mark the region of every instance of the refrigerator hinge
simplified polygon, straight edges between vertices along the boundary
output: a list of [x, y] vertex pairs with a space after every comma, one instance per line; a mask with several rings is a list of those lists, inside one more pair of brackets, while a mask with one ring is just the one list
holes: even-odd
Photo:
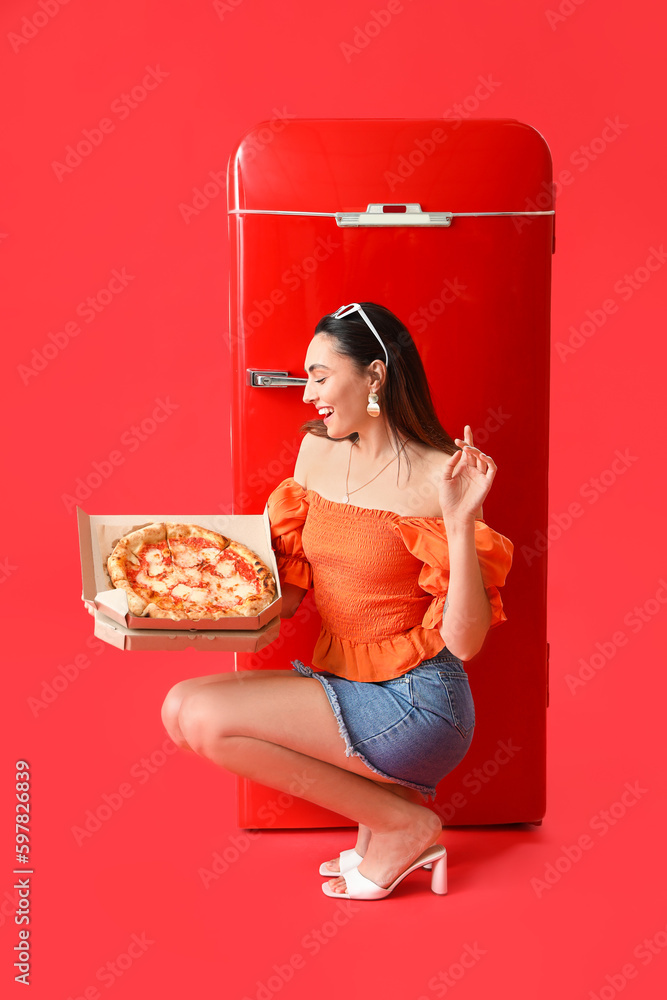
[[554, 212], [553, 222], [552, 233], [552, 254], [555, 254], [556, 245], [555, 236], [555, 225], [556, 217]]
[[546, 707], [549, 708], [549, 661], [550, 645], [547, 641], [546, 648]]

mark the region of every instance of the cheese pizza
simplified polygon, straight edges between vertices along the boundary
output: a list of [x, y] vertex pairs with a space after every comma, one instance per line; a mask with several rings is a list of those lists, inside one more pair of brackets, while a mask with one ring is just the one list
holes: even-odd
[[157, 522], [132, 531], [118, 541], [107, 561], [107, 566], [113, 586], [126, 592], [130, 614], [139, 617], [144, 617], [194, 620], [256, 615], [276, 599], [276, 583], [270, 568], [251, 550], [239, 542], [197, 525]]

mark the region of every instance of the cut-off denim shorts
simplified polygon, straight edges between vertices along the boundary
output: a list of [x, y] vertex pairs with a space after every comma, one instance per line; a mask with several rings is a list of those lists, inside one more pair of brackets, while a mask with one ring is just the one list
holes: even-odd
[[399, 677], [379, 682], [361, 682], [342, 678], [327, 671], [315, 671], [298, 660], [292, 661], [293, 669], [304, 676], [317, 678], [325, 690], [346, 746], [346, 756], [357, 755], [373, 772], [396, 783], [418, 790], [428, 797], [435, 798], [437, 784], [461, 762], [470, 747], [475, 723], [475, 709], [467, 674], [461, 661], [446, 649], [434, 657], [424, 661]]

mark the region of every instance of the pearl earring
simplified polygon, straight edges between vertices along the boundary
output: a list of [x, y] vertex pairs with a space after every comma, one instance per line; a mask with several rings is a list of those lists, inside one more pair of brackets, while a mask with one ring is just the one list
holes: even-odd
[[380, 408], [378, 404], [378, 395], [375, 393], [369, 393], [368, 398], [368, 402], [367, 411], [370, 416], [374, 417], [378, 417], [380, 414]]

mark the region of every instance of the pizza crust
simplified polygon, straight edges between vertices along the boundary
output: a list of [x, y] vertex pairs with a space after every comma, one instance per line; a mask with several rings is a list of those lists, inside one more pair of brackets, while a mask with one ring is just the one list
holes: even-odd
[[167, 536], [164, 523], [153, 523], [145, 526], [130, 533], [119, 540], [106, 563], [112, 581], [116, 587], [118, 582], [128, 581], [125, 565], [127, 561], [138, 565], [140, 561], [137, 555], [142, 546], [166, 541]]
[[125, 579], [121, 579], [114, 582], [114, 586], [118, 589], [124, 590], [127, 597], [129, 613], [136, 617], [140, 617], [146, 614], [147, 604], [140, 596], [133, 591], [129, 582]]
[[[146, 525], [119, 539], [106, 563], [113, 586], [126, 592], [130, 614], [137, 617], [165, 618], [175, 620], [217, 620], [224, 617], [249, 617], [257, 615], [275, 600], [276, 582], [270, 568], [248, 547], [217, 532], [199, 526], [165, 522]], [[238, 571], [237, 558], [251, 567], [250, 578]], [[224, 596], [234, 599], [235, 594], [246, 594], [230, 606], [224, 608]], [[232, 556], [232, 561], [220, 556], [224, 552]], [[209, 545], [191, 544], [202, 540]]]
[[180, 539], [194, 537], [203, 538], [219, 546], [224, 549], [229, 545], [230, 539], [215, 531], [194, 525], [188, 525], [166, 522], [164, 526], [166, 530], [166, 534], [169, 539]]

